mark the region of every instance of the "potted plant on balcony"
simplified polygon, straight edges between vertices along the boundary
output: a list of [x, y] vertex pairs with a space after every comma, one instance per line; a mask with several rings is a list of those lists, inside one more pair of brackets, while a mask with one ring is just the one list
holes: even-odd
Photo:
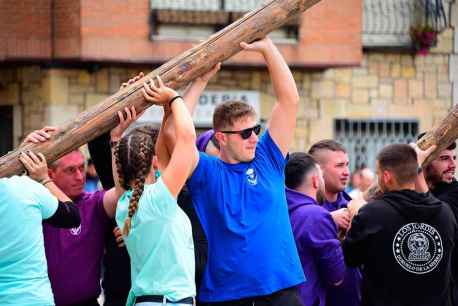
[[416, 3], [422, 8], [424, 16], [418, 25], [411, 28], [410, 33], [414, 50], [415, 50], [416, 54], [423, 55], [429, 54], [430, 49], [437, 45], [439, 33], [443, 31], [447, 26], [447, 18], [442, 0], [423, 0]]
[[414, 49], [417, 55], [425, 55], [429, 54], [430, 49], [436, 46], [437, 44], [438, 31], [433, 28], [434, 27], [428, 26], [419, 26], [415, 27], [412, 27], [410, 33]]

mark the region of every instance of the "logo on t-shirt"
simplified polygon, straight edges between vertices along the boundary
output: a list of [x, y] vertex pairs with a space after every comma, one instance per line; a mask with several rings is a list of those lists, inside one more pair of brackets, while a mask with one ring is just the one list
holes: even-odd
[[248, 168], [246, 172], [246, 174], [247, 180], [250, 185], [257, 185], [257, 176], [255, 170], [252, 168]]
[[76, 236], [80, 234], [81, 232], [81, 223], [78, 227], [72, 228], [71, 227], [70, 232], [71, 234]]
[[393, 241], [393, 253], [395, 258], [399, 265], [407, 271], [416, 274], [424, 274], [433, 271], [438, 265], [442, 259], [443, 249], [442, 240], [438, 231], [433, 227], [424, 223], [409, 223], [411, 224], [404, 225], [396, 234]]

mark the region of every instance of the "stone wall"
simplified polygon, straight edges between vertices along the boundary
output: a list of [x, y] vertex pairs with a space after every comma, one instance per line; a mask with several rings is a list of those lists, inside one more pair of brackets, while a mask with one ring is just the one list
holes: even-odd
[[[365, 53], [362, 66], [355, 68], [339, 68], [323, 70], [293, 70], [294, 75], [301, 97], [294, 149], [305, 150], [312, 143], [320, 139], [333, 137], [333, 123], [335, 118], [352, 118], [356, 119], [379, 118], [414, 118], [419, 120], [421, 130], [429, 129], [446, 115], [452, 104], [452, 84], [449, 79], [449, 55], [441, 54], [414, 57], [407, 54], [389, 54], [369, 52]], [[151, 67], [142, 67], [130, 68], [110, 66], [99, 69], [93, 72], [83, 69], [63, 68], [41, 68], [37, 66], [26, 66], [19, 68], [2, 68], [0, 74], [0, 104], [11, 104], [18, 108], [22, 115], [21, 130], [15, 134], [22, 135], [46, 125], [55, 125], [59, 126], [116, 91], [122, 82], [141, 71], [150, 71]], [[209, 84], [208, 89], [217, 90], [221, 89], [230, 90], [259, 90], [261, 99], [261, 118], [267, 120], [275, 100], [269, 76], [266, 70], [247, 70], [223, 68], [214, 80]]]
[[[458, 30], [455, 30], [453, 38], [454, 43], [453, 45], [453, 49], [450, 61], [450, 78], [453, 84], [453, 103], [458, 105]], [[454, 2], [452, 6], [452, 12], [451, 17], [450, 24], [456, 29], [458, 28], [458, 2]]]
[[419, 120], [421, 130], [428, 129], [444, 117], [451, 105], [451, 85], [448, 74], [448, 55], [432, 55], [425, 57], [413, 57], [409, 55], [373, 53], [366, 53], [364, 59], [362, 67], [351, 69], [330, 69], [321, 74], [312, 76], [312, 92], [308, 99], [316, 109], [312, 111], [308, 121], [309, 127], [306, 131], [306, 142], [312, 143], [321, 138], [328, 137], [333, 138], [332, 123], [333, 118], [353, 118], [357, 119], [380, 118], [414, 118]]

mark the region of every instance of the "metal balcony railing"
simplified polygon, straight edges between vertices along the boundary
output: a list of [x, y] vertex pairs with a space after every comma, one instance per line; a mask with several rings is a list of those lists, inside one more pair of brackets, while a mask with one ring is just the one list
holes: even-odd
[[[151, 0], [151, 22], [153, 26], [152, 38], [162, 36], [159, 29], [169, 28], [173, 36], [179, 37], [189, 34], [190, 36], [197, 35], [201, 35], [205, 36], [209, 35], [208, 30], [211, 26], [215, 32], [220, 29], [243, 16], [247, 12], [252, 10], [263, 4], [267, 0]], [[292, 40], [296, 40], [298, 32], [299, 17], [287, 22], [278, 36], [286, 41]], [[199, 34], [195, 34], [189, 33], [191, 28], [200, 28], [204, 31]], [[182, 27], [188, 27], [187, 31]]]
[[450, 5], [453, 0], [364, 0], [363, 5], [363, 25], [362, 38], [363, 46], [368, 47], [397, 47], [410, 46], [411, 43], [410, 32], [411, 27], [420, 24], [430, 24], [439, 30], [443, 29], [446, 25], [446, 20], [450, 14]]
[[249, 11], [255, 8], [261, 4], [264, 0], [151, 0], [151, 8], [154, 9], [189, 10], [194, 11], [219, 11], [240, 12], [244, 12]]

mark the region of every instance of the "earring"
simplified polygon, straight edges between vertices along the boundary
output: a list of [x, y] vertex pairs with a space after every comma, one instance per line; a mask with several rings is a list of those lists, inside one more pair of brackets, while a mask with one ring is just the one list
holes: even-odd
[[160, 172], [161, 171], [157, 170], [155, 172], [155, 179], [157, 180], [160, 176]]

